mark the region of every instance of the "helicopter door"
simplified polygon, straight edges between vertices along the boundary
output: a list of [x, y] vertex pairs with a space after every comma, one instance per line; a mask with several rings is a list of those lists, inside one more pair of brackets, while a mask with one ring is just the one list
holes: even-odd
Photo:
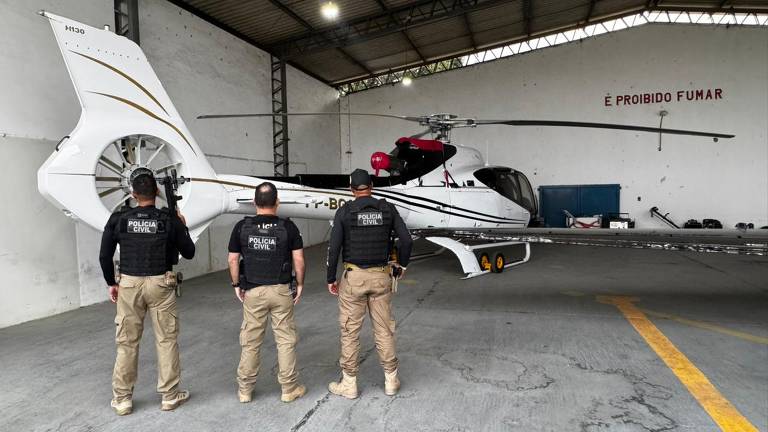
[[451, 226], [457, 228], [478, 228], [497, 227], [499, 225], [495, 216], [500, 216], [504, 217], [505, 213], [501, 201], [507, 200], [501, 200], [496, 192], [483, 186], [477, 182], [463, 183], [462, 187], [449, 189], [449, 193], [451, 197], [451, 202], [454, 207], [454, 213], [465, 215], [464, 217], [453, 215], [451, 218]]
[[[421, 184], [423, 185], [412, 186], [402, 190], [403, 193], [388, 197], [386, 193], [386, 189], [381, 189], [381, 195], [386, 198], [395, 200], [392, 202], [399, 202], [402, 206], [411, 210], [407, 214], [407, 221], [409, 226], [414, 227], [423, 227], [427, 228], [438, 227], [442, 228], [449, 227], [451, 222], [451, 197], [448, 189], [444, 186]], [[403, 209], [399, 209], [402, 217]], [[397, 189], [393, 189], [391, 194]]]

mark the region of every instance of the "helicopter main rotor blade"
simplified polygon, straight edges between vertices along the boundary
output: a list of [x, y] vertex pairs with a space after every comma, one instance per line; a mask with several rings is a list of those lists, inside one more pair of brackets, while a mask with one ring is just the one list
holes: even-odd
[[354, 113], [314, 112], [295, 112], [291, 113], [256, 113], [234, 114], [217, 114], [201, 115], [196, 118], [199, 119], [212, 119], [235, 118], [268, 117], [297, 116], [364, 116], [388, 118], [416, 122], [424, 120], [424, 117], [402, 116], [374, 113]]
[[734, 138], [736, 135], [708, 132], [650, 127], [618, 124], [600, 123], [545, 120], [476, 120], [474, 124], [481, 125], [500, 125], [523, 126], [541, 126], [564, 127], [576, 127], [605, 129], [626, 130], [644, 132], [682, 135], [699, 136], [718, 138]]

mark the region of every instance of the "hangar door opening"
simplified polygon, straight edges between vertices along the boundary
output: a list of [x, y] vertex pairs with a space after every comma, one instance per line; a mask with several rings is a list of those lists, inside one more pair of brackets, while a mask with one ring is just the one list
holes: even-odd
[[540, 198], [541, 216], [544, 220], [544, 227], [567, 228], [565, 210], [577, 217], [587, 217], [595, 215], [619, 215], [620, 193], [620, 184], [606, 184], [604, 185], [570, 185], [542, 186], [538, 187]]

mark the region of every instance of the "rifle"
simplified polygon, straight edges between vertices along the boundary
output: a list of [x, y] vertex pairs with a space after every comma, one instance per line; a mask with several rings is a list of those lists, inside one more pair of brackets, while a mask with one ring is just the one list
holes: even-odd
[[[164, 186], [164, 189], [167, 206], [171, 218], [176, 217], [178, 209], [177, 202], [184, 198], [177, 194], [179, 185], [189, 181], [185, 177], [177, 175], [177, 171], [174, 169], [170, 169], [170, 174], [165, 177], [156, 179], [158, 183]], [[181, 285], [183, 280], [183, 276], [181, 272], [177, 272], [173, 274], [176, 284], [175, 290], [177, 297], [181, 297]], [[172, 265], [177, 265], [179, 260], [179, 252], [176, 250], [172, 260]]]
[[176, 195], [179, 185], [185, 183], [189, 180], [182, 176], [178, 176], [175, 169], [170, 169], [170, 175], [158, 179], [158, 183], [164, 186], [164, 190], [168, 209], [171, 214], [175, 215], [177, 211], [177, 202], [183, 199], [183, 196]]

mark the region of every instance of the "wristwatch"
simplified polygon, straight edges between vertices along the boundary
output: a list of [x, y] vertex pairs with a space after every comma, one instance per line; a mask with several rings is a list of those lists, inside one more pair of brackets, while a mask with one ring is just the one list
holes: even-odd
[[231, 286], [234, 288], [238, 288], [240, 287], [240, 283], [239, 281], [237, 282], [231, 282]]

